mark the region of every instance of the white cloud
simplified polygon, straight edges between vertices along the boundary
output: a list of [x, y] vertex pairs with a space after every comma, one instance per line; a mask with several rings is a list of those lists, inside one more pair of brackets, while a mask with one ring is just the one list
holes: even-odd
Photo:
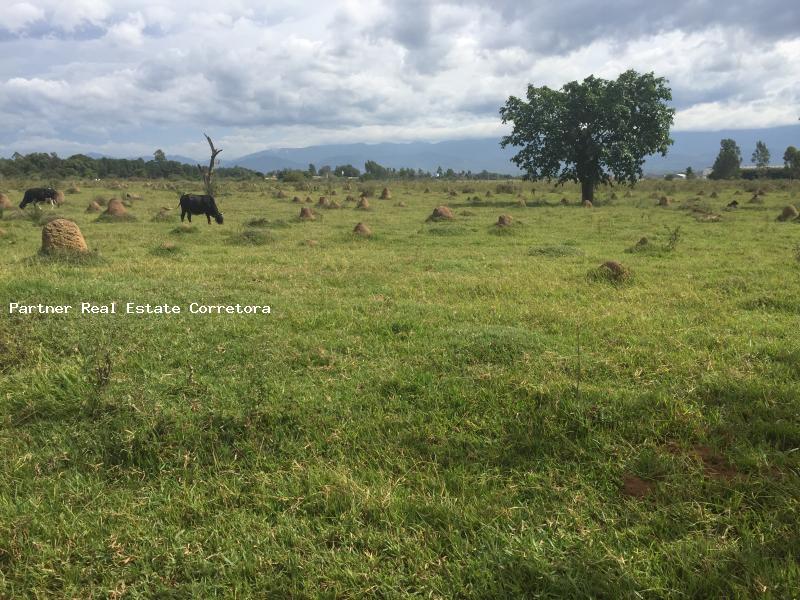
[[[800, 33], [767, 34], [756, 14], [725, 10], [715, 22], [690, 2], [678, 2], [674, 14], [657, 7], [624, 13], [625, 2], [610, 3], [605, 12], [582, 0], [525, 11], [525, 4], [513, 0], [403, 3], [375, 0], [303, 3], [271, 2], [268, 7], [250, 0], [234, 0], [223, 5], [209, 0], [37, 0], [32, 4], [17, 3], [0, 15], [0, 28], [16, 33], [0, 43], [5, 59], [0, 68], [0, 137], [30, 149], [32, 140], [72, 140], [50, 150], [85, 145], [87, 150], [125, 142], [135, 131], [143, 150], [163, 145], [184, 153], [204, 142], [182, 132], [213, 128], [227, 141], [229, 156], [271, 146], [347, 141], [414, 140], [499, 135], [502, 130], [497, 111], [509, 95], [523, 95], [527, 84], [555, 86], [593, 74], [609, 78], [630, 67], [668, 77], [676, 100], [678, 129], [753, 127], [796, 123], [800, 93]], [[799, 10], [784, 0], [784, 21], [793, 22]], [[586, 27], [572, 28], [570, 14]], [[165, 130], [180, 139], [162, 140]]]
[[44, 18], [45, 14], [43, 10], [38, 7], [26, 2], [12, 4], [0, 11], [0, 27], [15, 32], [36, 21]]
[[146, 24], [145, 20], [141, 13], [135, 13], [128, 16], [126, 20], [115, 24], [108, 28], [105, 38], [112, 43], [123, 46], [140, 46], [144, 41], [144, 36], [143, 31]]

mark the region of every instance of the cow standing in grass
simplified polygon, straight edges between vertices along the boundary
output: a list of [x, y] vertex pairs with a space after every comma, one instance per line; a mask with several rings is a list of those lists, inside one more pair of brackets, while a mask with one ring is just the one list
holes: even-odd
[[24, 209], [27, 205], [33, 203], [35, 207], [41, 202], [49, 201], [52, 207], [53, 206], [60, 203], [60, 199], [57, 190], [50, 188], [31, 188], [26, 191], [22, 201], [19, 206], [20, 209]]
[[188, 215], [188, 219], [190, 223], [192, 215], [206, 214], [209, 225], [213, 216], [218, 224], [223, 224], [223, 215], [217, 208], [214, 197], [210, 195], [199, 195], [185, 194], [181, 196], [179, 204], [181, 209], [181, 221], [184, 222], [184, 217]]

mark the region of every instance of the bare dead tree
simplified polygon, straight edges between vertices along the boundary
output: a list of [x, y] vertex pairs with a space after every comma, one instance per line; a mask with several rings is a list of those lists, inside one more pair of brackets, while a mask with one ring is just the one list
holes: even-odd
[[210, 195], [214, 195], [214, 188], [212, 180], [214, 168], [216, 164], [216, 158], [218, 154], [222, 152], [221, 148], [217, 149], [208, 135], [204, 133], [210, 147], [211, 154], [209, 166], [206, 168], [198, 164], [197, 166], [200, 171], [203, 178], [206, 194]]

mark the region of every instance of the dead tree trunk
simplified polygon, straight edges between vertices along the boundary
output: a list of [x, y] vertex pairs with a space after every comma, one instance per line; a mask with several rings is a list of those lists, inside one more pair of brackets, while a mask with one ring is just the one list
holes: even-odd
[[204, 134], [210, 146], [211, 154], [209, 166], [206, 168], [198, 164], [197, 166], [201, 173], [203, 180], [206, 194], [214, 196], [213, 173], [217, 155], [222, 152], [221, 148], [217, 149], [208, 135], [204, 133]]

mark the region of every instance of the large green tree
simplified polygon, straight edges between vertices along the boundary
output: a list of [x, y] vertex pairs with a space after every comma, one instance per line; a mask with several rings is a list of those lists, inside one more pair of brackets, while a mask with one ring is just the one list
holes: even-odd
[[592, 201], [596, 186], [615, 181], [633, 183], [642, 177], [645, 157], [657, 153], [665, 156], [670, 143], [669, 130], [673, 122], [675, 110], [666, 105], [673, 97], [665, 79], [650, 73], [641, 74], [629, 69], [613, 81], [590, 76], [581, 82], [574, 81], [566, 84], [559, 90], [528, 85], [527, 101], [511, 96], [500, 110], [503, 123], [513, 123], [512, 132], [501, 140], [501, 145], [522, 148], [511, 160], [531, 178], [557, 178], [560, 183], [568, 181], [581, 182], [582, 199]]
[[350, 164], [344, 165], [339, 165], [335, 167], [334, 172], [337, 176], [344, 177], [359, 177], [360, 173], [359, 169]]
[[741, 151], [735, 140], [727, 138], [721, 140], [719, 153], [713, 165], [711, 174], [708, 176], [712, 179], [729, 179], [738, 177], [742, 159]]
[[800, 151], [794, 146], [788, 146], [783, 156], [785, 168], [788, 169], [792, 178], [800, 177]]
[[751, 161], [754, 165], [761, 170], [765, 169], [769, 165], [770, 159], [770, 152], [764, 142], [759, 140], [751, 157]]

